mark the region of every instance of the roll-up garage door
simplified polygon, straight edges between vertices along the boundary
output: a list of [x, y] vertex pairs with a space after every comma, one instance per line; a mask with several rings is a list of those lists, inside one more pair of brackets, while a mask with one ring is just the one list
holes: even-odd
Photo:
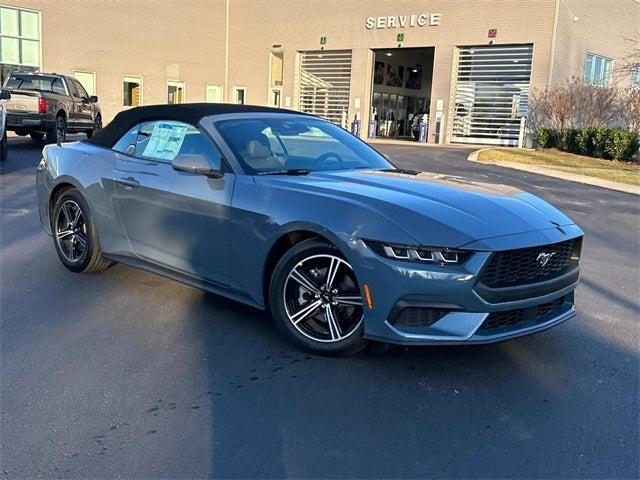
[[350, 50], [341, 50], [337, 51], [319, 51], [301, 52], [298, 76], [298, 107], [301, 111], [317, 115], [337, 124], [345, 126], [349, 104], [352, 54]]
[[468, 47], [459, 47], [455, 101], [453, 109], [452, 142], [477, 143], [503, 145], [517, 145], [519, 129], [520, 117], [525, 116], [527, 112], [533, 50], [533, 44], [522, 45], [492, 45]]

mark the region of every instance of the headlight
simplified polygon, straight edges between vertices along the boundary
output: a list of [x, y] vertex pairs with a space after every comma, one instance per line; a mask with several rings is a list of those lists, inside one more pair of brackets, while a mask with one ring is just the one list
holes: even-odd
[[471, 255], [473, 251], [447, 248], [414, 246], [390, 244], [374, 241], [364, 241], [373, 251], [382, 256], [390, 259], [415, 262], [442, 265], [462, 265]]

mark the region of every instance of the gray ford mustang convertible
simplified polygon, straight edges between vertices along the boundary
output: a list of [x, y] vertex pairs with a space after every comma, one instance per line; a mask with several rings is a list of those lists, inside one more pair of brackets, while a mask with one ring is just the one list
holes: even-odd
[[565, 215], [533, 195], [505, 186], [471, 182], [454, 176], [429, 174], [399, 169], [362, 141], [334, 125], [316, 117], [289, 111], [247, 106], [194, 104], [140, 107], [123, 112], [91, 140], [45, 147], [37, 172], [38, 207], [43, 227], [53, 235], [55, 249], [64, 266], [75, 272], [94, 272], [120, 261], [269, 311], [281, 333], [299, 346], [320, 354], [349, 354], [361, 349], [369, 339], [402, 344], [457, 344], [494, 342], [536, 332], [555, 325], [574, 315], [573, 292], [579, 279], [579, 261], [583, 232]]

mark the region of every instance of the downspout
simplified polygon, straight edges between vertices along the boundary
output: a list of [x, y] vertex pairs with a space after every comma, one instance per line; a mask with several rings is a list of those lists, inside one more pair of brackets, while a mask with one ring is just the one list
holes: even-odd
[[225, 55], [224, 78], [224, 93], [225, 103], [229, 103], [229, 91], [228, 87], [229, 71], [229, 30], [230, 8], [230, 0], [226, 0], [225, 11]]
[[547, 87], [548, 89], [551, 85], [554, 63], [555, 52], [556, 46], [556, 40], [558, 23], [559, 13], [560, 0], [555, 0], [555, 4], [554, 21], [551, 42], [551, 46], [549, 59], [549, 63], [547, 83]]

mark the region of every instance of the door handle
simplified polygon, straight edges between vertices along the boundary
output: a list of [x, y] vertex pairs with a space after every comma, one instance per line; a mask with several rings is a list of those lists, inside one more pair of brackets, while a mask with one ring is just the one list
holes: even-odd
[[132, 177], [121, 177], [116, 180], [117, 182], [118, 183], [126, 187], [134, 188], [138, 188], [140, 185], [139, 181], [138, 181]]

